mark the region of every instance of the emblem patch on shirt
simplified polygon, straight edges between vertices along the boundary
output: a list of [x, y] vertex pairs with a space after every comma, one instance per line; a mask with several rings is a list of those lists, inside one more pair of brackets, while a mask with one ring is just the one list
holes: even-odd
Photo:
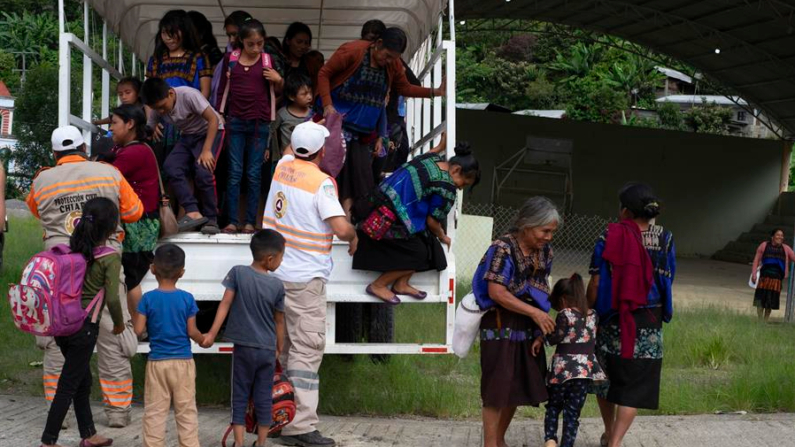
[[332, 185], [324, 185], [323, 187], [323, 191], [325, 195], [331, 198], [337, 198], [337, 193], [336, 188]]
[[67, 215], [65, 219], [65, 229], [67, 234], [71, 234], [74, 232], [75, 228], [79, 222], [82, 215], [82, 211], [73, 211]]
[[276, 195], [273, 207], [274, 207], [274, 213], [277, 218], [281, 219], [286, 215], [287, 207], [288, 203], [286, 197], [283, 192], [279, 191]]

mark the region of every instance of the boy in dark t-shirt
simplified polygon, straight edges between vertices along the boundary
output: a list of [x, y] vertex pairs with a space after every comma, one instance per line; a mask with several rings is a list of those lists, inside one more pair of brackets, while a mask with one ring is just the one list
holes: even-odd
[[232, 389], [232, 421], [236, 446], [243, 446], [245, 431], [245, 415], [249, 399], [253, 400], [258, 425], [258, 437], [255, 446], [264, 446], [271, 423], [272, 391], [275, 363], [284, 346], [284, 287], [281, 281], [268, 273], [277, 269], [281, 263], [285, 247], [285, 238], [276, 231], [267, 229], [257, 232], [252, 238], [250, 246], [254, 260], [250, 266], [234, 266], [223, 281], [226, 290], [218, 309], [212, 328], [205, 336], [201, 346], [207, 348], [213, 344], [220, 328], [229, 313], [229, 317], [223, 339], [234, 343]]

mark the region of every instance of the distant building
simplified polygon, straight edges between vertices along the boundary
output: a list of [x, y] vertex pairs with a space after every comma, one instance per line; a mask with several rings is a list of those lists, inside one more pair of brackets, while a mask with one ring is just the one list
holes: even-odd
[[738, 97], [729, 97], [717, 95], [671, 95], [661, 97], [656, 100], [659, 103], [669, 102], [679, 105], [681, 111], [684, 112], [694, 107], [703, 105], [705, 102], [709, 104], [715, 104], [721, 107], [731, 108], [732, 112], [732, 117], [729, 127], [729, 131], [733, 135], [755, 138], [770, 138], [774, 136], [773, 132], [761, 121], [766, 118], [760, 114], [756, 109], [752, 109], [750, 105], [744, 100]]
[[6, 148], [13, 149], [16, 147], [17, 141], [13, 136], [13, 123], [15, 99], [11, 94], [5, 84], [0, 79], [0, 151]]

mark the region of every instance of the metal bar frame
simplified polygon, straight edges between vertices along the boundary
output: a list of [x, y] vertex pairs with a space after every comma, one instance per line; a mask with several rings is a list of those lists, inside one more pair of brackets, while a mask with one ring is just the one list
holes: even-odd
[[[65, 33], [64, 0], [59, 0], [59, 125], [71, 124], [81, 129], [86, 136], [86, 141], [90, 141], [89, 133], [101, 131], [98, 127], [91, 124], [92, 104], [92, 64], [96, 64], [102, 71], [102, 115], [107, 116], [110, 103], [110, 76], [119, 79], [123, 76], [123, 49], [119, 49], [119, 69], [108, 63], [107, 40], [107, 23], [103, 20], [102, 55], [98, 54], [89, 47], [89, 5], [84, 3], [84, 22], [86, 33], [83, 40], [71, 33]], [[455, 33], [454, 0], [449, 0], [448, 7], [450, 40], [443, 40], [443, 17], [439, 17], [437, 33], [431, 33], [415, 54], [414, 63], [421, 68], [419, 77], [427, 87], [439, 87], [443, 79], [447, 79], [445, 100], [439, 97], [431, 99], [412, 99], [407, 108], [412, 151], [430, 146], [446, 128], [448, 137], [446, 151], [448, 159], [453, 155], [456, 135], [455, 126]], [[455, 262], [454, 255], [451, 251], [448, 255], [448, 268], [440, 274], [439, 294], [427, 297], [424, 301], [406, 300], [406, 303], [445, 303], [445, 340], [443, 344], [369, 344], [335, 343], [336, 302], [378, 302], [375, 298], [362, 296], [336, 296], [327, 304], [326, 353], [371, 354], [451, 354], [455, 312]], [[82, 117], [75, 116], [70, 113], [70, 62], [73, 48], [83, 54], [84, 68]], [[458, 217], [461, 211], [461, 196], [459, 192], [456, 210], [448, 216], [447, 233], [454, 242]], [[193, 353], [232, 353], [232, 346], [226, 343], [219, 343], [206, 350], [193, 344]], [[135, 77], [139, 68], [136, 56], [133, 52], [130, 72]], [[145, 353], [150, 350], [147, 343], [141, 343], [138, 352]]]

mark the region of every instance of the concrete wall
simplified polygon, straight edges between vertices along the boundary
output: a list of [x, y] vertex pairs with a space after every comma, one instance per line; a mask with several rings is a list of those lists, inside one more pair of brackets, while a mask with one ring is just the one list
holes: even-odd
[[[481, 163], [483, 174], [483, 181], [466, 200], [478, 203], [490, 203], [494, 166], [514, 154], [524, 146], [527, 136], [570, 139], [574, 145], [572, 213], [614, 217], [618, 210], [617, 190], [628, 181], [641, 181], [650, 183], [663, 202], [663, 213], [657, 221], [674, 231], [678, 253], [685, 255], [711, 255], [757, 223], [762, 221], [776, 202], [780, 190], [783, 160], [790, 160], [787, 145], [781, 141], [728, 137], [539, 118], [488, 112], [459, 110], [457, 114], [457, 138], [471, 143]], [[501, 194], [499, 205], [518, 206], [526, 194]], [[510, 181], [516, 186], [537, 184], [541, 176], [515, 175]]]

